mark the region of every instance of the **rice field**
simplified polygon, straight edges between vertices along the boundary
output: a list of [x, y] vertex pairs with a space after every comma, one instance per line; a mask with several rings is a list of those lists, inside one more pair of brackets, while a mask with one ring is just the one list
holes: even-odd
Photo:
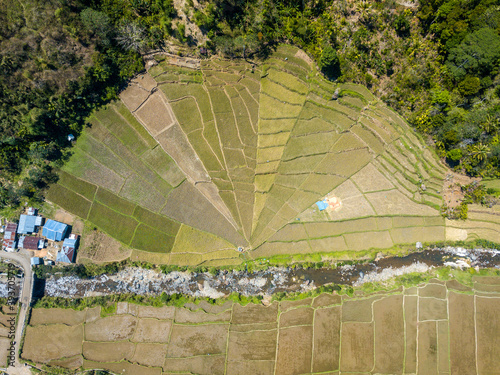
[[[176, 255], [162, 258], [162, 262], [189, 264], [233, 264], [240, 261], [239, 256], [227, 256], [227, 248], [243, 247], [250, 258], [266, 255], [330, 251], [358, 251], [389, 248], [395, 245], [443, 240], [460, 231], [462, 237], [496, 239], [497, 223], [490, 223], [491, 215], [471, 212], [471, 219], [464, 223], [447, 223], [440, 218], [441, 194], [446, 170], [404, 120], [380, 102], [364, 87], [352, 84], [335, 84], [322, 79], [306, 54], [292, 46], [280, 46], [266, 61], [248, 62], [215, 58], [198, 62], [197, 68], [180, 67], [171, 57], [161, 59], [147, 72], [136, 77], [120, 95], [120, 100], [94, 113], [88, 120], [91, 126], [79, 136], [70, 159], [62, 168], [59, 182], [50, 189], [47, 199], [83, 218], [147, 258], [146, 252]], [[325, 199], [335, 203], [322, 212], [315, 203]], [[189, 248], [185, 233], [191, 233], [196, 249]], [[199, 240], [201, 233], [214, 237], [205, 242]], [[336, 101], [331, 98], [337, 88], [342, 96]], [[366, 218], [375, 220], [366, 225], [356, 225]]]
[[[253, 371], [263, 375], [280, 374], [396, 374], [409, 373], [494, 374], [500, 365], [499, 327], [500, 290], [485, 292], [462, 284], [455, 279], [444, 281], [433, 279], [428, 284], [369, 294], [359, 290], [352, 296], [326, 293], [313, 297], [291, 301], [272, 302], [269, 306], [250, 304], [243, 306], [229, 301], [222, 305], [211, 305], [205, 301], [198, 304], [188, 303], [181, 307], [166, 306], [162, 307], [143, 306], [122, 302], [114, 314], [102, 318], [99, 313], [100, 307], [80, 311], [55, 309], [34, 309], [27, 328], [22, 357], [40, 364], [56, 365], [72, 370], [82, 366], [86, 369], [106, 369], [115, 373], [166, 374], [172, 373], [223, 374], [246, 374]], [[479, 285], [500, 286], [500, 277], [474, 277], [473, 281]]]

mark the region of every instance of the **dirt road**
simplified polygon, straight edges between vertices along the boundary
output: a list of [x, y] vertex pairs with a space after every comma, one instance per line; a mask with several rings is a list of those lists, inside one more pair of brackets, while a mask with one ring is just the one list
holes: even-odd
[[8, 259], [21, 266], [24, 271], [24, 279], [19, 300], [20, 306], [15, 336], [15, 364], [6, 369], [7, 374], [11, 375], [18, 374], [28, 374], [32, 373], [26, 367], [21, 365], [19, 361], [19, 353], [20, 345], [25, 327], [27, 314], [30, 307], [32, 297], [33, 285], [33, 276], [30, 261], [29, 253], [21, 249], [19, 252], [10, 252], [0, 251], [0, 258]]

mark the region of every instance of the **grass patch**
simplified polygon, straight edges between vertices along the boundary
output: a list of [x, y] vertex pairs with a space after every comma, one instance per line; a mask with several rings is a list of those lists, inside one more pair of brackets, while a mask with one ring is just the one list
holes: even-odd
[[185, 133], [189, 133], [195, 130], [202, 128], [202, 123], [200, 114], [194, 98], [186, 98], [179, 101], [173, 102], [170, 103], [173, 110], [178, 121]]
[[126, 244], [130, 243], [138, 223], [135, 219], [119, 213], [95, 201], [89, 213], [88, 218], [91, 222], [116, 239]]
[[83, 180], [77, 178], [70, 174], [63, 171], [60, 171], [58, 175], [59, 177], [58, 184], [59, 184], [67, 188], [76, 192], [84, 197], [89, 200], [93, 200], [98, 186], [89, 183]]
[[47, 194], [47, 199], [52, 202], [60, 206], [64, 209], [70, 212], [83, 218], [87, 218], [90, 209], [92, 204], [90, 201], [63, 186], [58, 184], [53, 184], [50, 188]]
[[125, 182], [120, 192], [120, 196], [145, 207], [151, 210], [158, 210], [162, 207], [166, 200], [166, 192], [161, 193], [155, 189], [156, 185], [152, 185], [135, 174], [125, 181]]
[[154, 139], [144, 127], [144, 126], [137, 121], [137, 120], [130, 112], [122, 102], [113, 104], [115, 111], [119, 113], [131, 126], [141, 137], [150, 148], [156, 147], [157, 143]]
[[137, 249], [146, 251], [164, 253], [168, 253], [171, 251], [175, 241], [175, 237], [166, 234], [146, 225], [141, 223], [136, 230], [130, 246]]
[[[174, 247], [172, 251], [174, 253], [208, 253], [224, 249], [235, 249], [234, 245], [212, 234], [184, 225], [183, 224], [177, 235], [177, 239]], [[205, 260], [209, 260], [206, 257]]]
[[151, 227], [155, 229], [170, 235], [175, 236], [179, 230], [181, 224], [169, 219], [166, 217], [155, 213], [144, 208], [140, 206], [136, 206], [133, 216], [140, 222], [146, 224]]
[[95, 200], [107, 206], [112, 209], [121, 213], [130, 217], [134, 212], [136, 205], [133, 203], [121, 198], [118, 196], [106, 190], [101, 187], [99, 187], [95, 196]]
[[142, 160], [163, 179], [168, 182], [168, 184], [174, 187], [178, 186], [186, 178], [182, 172], [178, 167], [174, 160], [163, 150], [161, 146], [157, 145], [156, 147], [152, 149], [145, 152], [141, 157]]
[[132, 126], [127, 121], [111, 108], [106, 108], [108, 109], [101, 110], [94, 113], [94, 117], [96, 118], [128, 148], [136, 154], [140, 155], [149, 148], [146, 142]]
[[268, 71], [269, 73], [268, 78], [275, 82], [279, 83], [289, 89], [303, 95], [307, 94], [309, 90], [307, 85], [303, 81], [292, 75], [288, 73], [272, 68]]
[[302, 105], [305, 101], [305, 95], [299, 94], [293, 91], [291, 91], [279, 84], [267, 79], [263, 79], [261, 84], [262, 88], [262, 92], [263, 92], [272, 97], [286, 103]]

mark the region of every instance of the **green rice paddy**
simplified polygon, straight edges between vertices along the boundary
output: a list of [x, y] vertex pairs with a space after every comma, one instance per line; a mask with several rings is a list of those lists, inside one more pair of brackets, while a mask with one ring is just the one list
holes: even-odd
[[[121, 101], [113, 103], [93, 114], [89, 119], [90, 126], [78, 139], [72, 156], [62, 169], [59, 182], [49, 190], [48, 199], [70, 212], [83, 218], [129, 247], [148, 252], [176, 252], [169, 262], [190, 264], [233, 264], [242, 260], [235, 248], [242, 246], [247, 253], [246, 258], [293, 253], [348, 251], [389, 248], [402, 243], [448, 240], [447, 223], [440, 217], [441, 191], [446, 171], [437, 158], [399, 116], [380, 102], [363, 86], [348, 84], [336, 85], [323, 79], [291, 46], [281, 46], [267, 61], [249, 62], [214, 59], [202, 61], [198, 70], [171, 64], [165, 58], [144, 76], [155, 88], [142, 87], [140, 78], [132, 83], [163, 97], [153, 103], [165, 103], [165, 108], [146, 116], [137, 117], [133, 93], [121, 92]], [[339, 200], [339, 207], [320, 211], [314, 203], [325, 198]], [[479, 213], [471, 236], [490, 232], [488, 225], [477, 225], [484, 215]], [[337, 88], [341, 94], [339, 100], [330, 99]], [[170, 112], [175, 122], [161, 118]], [[467, 224], [457, 225], [456, 230], [467, 230]], [[496, 181], [487, 183], [488, 187], [498, 187]], [[202, 256], [208, 250], [212, 256]]]

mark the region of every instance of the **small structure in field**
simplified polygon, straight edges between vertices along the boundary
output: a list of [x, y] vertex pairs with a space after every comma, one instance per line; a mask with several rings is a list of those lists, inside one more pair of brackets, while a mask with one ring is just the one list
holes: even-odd
[[5, 251], [11, 252], [15, 251], [17, 243], [16, 242], [17, 224], [13, 223], [7, 223], [2, 244], [2, 249], [7, 250]]
[[40, 216], [28, 215], [22, 214], [20, 216], [18, 229], [18, 233], [21, 234], [29, 234], [33, 233], [37, 231], [37, 227], [41, 225], [42, 223], [42, 217]]
[[42, 235], [48, 239], [54, 241], [62, 241], [66, 237], [68, 229], [68, 225], [54, 220], [49, 219], [45, 224], [42, 231]]
[[325, 200], [320, 201], [316, 202], [317, 207], [318, 205], [319, 211], [321, 211], [325, 210], [329, 206], [325, 198]]
[[70, 236], [71, 237], [64, 240], [62, 248], [57, 254], [57, 259], [55, 259], [59, 262], [70, 263], [74, 263], [76, 251], [77, 246], [78, 238], [75, 234], [71, 234]]
[[28, 250], [38, 250], [43, 249], [44, 245], [44, 239], [43, 241], [40, 237], [26, 236], [22, 236], [21, 238], [20, 236], [18, 247], [21, 248]]

